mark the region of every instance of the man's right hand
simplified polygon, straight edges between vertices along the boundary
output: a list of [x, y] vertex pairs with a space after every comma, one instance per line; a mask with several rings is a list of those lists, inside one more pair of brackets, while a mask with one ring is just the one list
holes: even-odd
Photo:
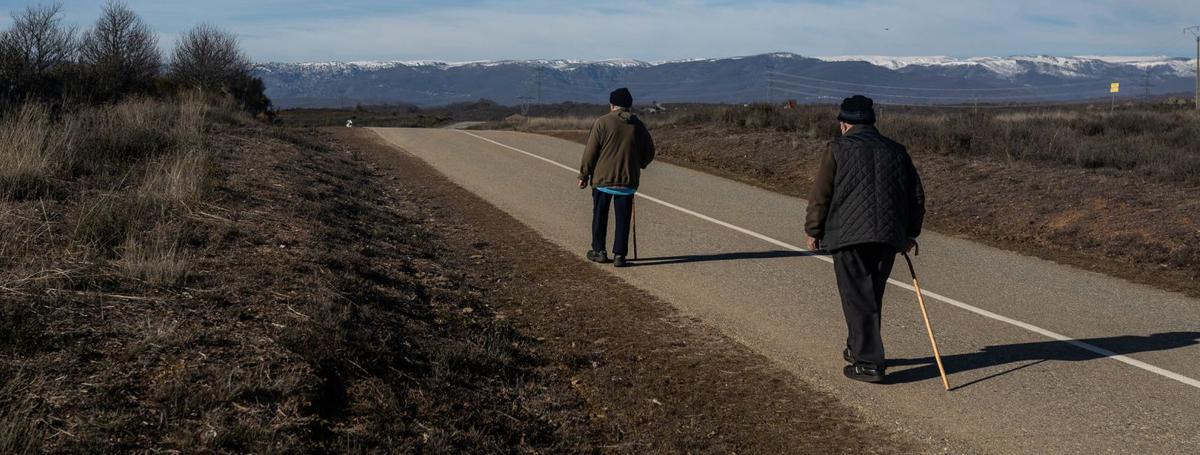
[[812, 252], [816, 252], [820, 250], [820, 239], [813, 238], [808, 236], [807, 241], [807, 249]]
[[919, 245], [916, 239], [910, 238], [908, 245], [905, 249], [903, 254], [908, 254], [913, 252], [915, 249], [916, 253], [913, 255], [919, 255]]
[[578, 183], [578, 187], [579, 189], [583, 189], [587, 188], [588, 184], [586, 180], [582, 180], [581, 178]]

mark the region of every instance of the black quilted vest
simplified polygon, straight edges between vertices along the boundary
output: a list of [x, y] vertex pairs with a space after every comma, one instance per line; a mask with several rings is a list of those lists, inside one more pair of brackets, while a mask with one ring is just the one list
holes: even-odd
[[904, 146], [885, 137], [872, 126], [858, 126], [833, 142], [832, 151], [836, 167], [834, 187], [823, 244], [830, 251], [861, 244], [877, 243], [890, 245], [900, 251], [907, 247], [910, 233], [910, 218], [915, 210], [914, 201], [919, 181], [910, 157]]

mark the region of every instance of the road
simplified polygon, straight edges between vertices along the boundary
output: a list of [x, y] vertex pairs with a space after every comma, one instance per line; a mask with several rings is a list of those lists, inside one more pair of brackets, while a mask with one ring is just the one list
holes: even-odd
[[[930, 232], [922, 237], [922, 254], [916, 262], [953, 391], [942, 390], [903, 260], [898, 263], [885, 300], [884, 318], [891, 384], [880, 386], [848, 381], [841, 374], [845, 327], [829, 259], [802, 251], [804, 201], [711, 175], [659, 162], [647, 169], [637, 203], [641, 262], [612, 273], [713, 326], [850, 404], [875, 423], [915, 434], [949, 450], [988, 453], [1200, 453], [1200, 300]], [[562, 140], [524, 133], [414, 129], [375, 129], [383, 139], [424, 160], [458, 184], [516, 217], [551, 241], [584, 255], [589, 246], [590, 193], [574, 187], [582, 146]]]

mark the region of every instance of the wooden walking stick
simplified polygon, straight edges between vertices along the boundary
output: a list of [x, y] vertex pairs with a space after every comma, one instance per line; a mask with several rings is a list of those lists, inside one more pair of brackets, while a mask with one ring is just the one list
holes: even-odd
[[[949, 391], [950, 389], [943, 364], [934, 334], [927, 312], [922, 293], [912, 260], [907, 253], [903, 253], [911, 274], [921, 313], [928, 333], [935, 359], [945, 390]], [[914, 255], [919, 255], [919, 246], [916, 246], [914, 241]]]
[[636, 195], [630, 201], [632, 213], [631, 217], [633, 248], [633, 260], [638, 260], [637, 224], [636, 207], [635, 200], [636, 202]]

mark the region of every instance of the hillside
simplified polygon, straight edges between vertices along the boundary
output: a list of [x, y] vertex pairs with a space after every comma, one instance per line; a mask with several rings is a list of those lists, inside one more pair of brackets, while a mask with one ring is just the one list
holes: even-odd
[[1124, 82], [1123, 99], [1150, 94], [1186, 93], [1193, 88], [1194, 62], [1180, 58], [1156, 57], [1048, 57], [1044, 56], [958, 59], [946, 57], [901, 58], [891, 57], [843, 57], [811, 58], [785, 52], [754, 56], [650, 63], [632, 60], [581, 61], [563, 60], [499, 61], [453, 63], [439, 62], [270, 63], [257, 65], [253, 73], [264, 80], [268, 95], [281, 107], [319, 107], [409, 103], [425, 106], [489, 99], [504, 104], [575, 102], [602, 102], [613, 87], [630, 86], [640, 102], [744, 102], [787, 99], [814, 102], [840, 97], [853, 90], [893, 104], [1057, 102], [1108, 97], [1108, 84], [1113, 81]]

